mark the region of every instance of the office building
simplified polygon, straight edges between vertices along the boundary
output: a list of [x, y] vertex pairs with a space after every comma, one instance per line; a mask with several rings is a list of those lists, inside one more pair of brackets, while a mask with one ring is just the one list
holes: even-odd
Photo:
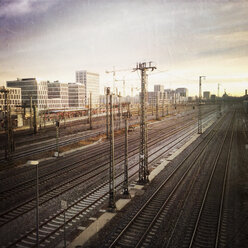
[[[14, 110], [22, 105], [21, 89], [19, 88], [1, 87], [0, 90], [7, 90], [8, 92], [7, 96], [9, 107], [10, 105], [11, 110]], [[4, 110], [5, 108], [5, 93], [0, 92], [0, 110]]]
[[210, 91], [204, 91], [203, 93], [203, 97], [205, 100], [209, 100], [210, 98]]
[[164, 92], [164, 86], [162, 85], [154, 85], [154, 92]]
[[49, 109], [61, 109], [68, 108], [69, 106], [69, 105], [68, 84], [64, 83], [60, 83], [59, 81], [54, 81], [56, 82], [49, 82], [47, 83], [48, 87], [48, 95]]
[[19, 79], [12, 81], [7, 81], [7, 87], [21, 88], [22, 103], [23, 105], [30, 106], [30, 99], [32, 96], [32, 103], [36, 105], [39, 110], [41, 109], [45, 109], [47, 105], [47, 100], [48, 96], [47, 89], [47, 82], [40, 82], [42, 83], [38, 84], [36, 78], [27, 78]]
[[157, 100], [159, 104], [162, 104], [164, 99], [164, 103], [167, 104], [168, 102], [166, 98], [166, 96], [165, 92], [157, 91], [155, 92], [147, 92], [148, 102], [150, 104], [155, 105], [157, 102]]
[[179, 96], [182, 97], [188, 97], [188, 89], [186, 88], [177, 88], [176, 91], [176, 93], [179, 93]]
[[69, 107], [76, 108], [84, 108], [85, 106], [85, 86], [83, 84], [77, 83], [69, 83], [68, 86], [69, 105]]
[[89, 103], [90, 92], [91, 94], [92, 92], [92, 105], [94, 106], [98, 104], [99, 104], [100, 89], [99, 86], [99, 74], [86, 71], [87, 70], [79, 70], [81, 71], [76, 71], [76, 82], [79, 83], [83, 84], [85, 88], [85, 102], [87, 106]]

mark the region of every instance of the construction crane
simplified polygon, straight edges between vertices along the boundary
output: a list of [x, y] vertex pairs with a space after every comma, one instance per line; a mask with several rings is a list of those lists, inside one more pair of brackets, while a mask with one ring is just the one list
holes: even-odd
[[113, 70], [111, 71], [106, 70], [105, 73], [109, 74], [107, 73], [113, 73], [113, 93], [115, 90], [115, 82], [118, 81], [124, 81], [122, 80], [117, 80], [116, 77], [116, 72], [119, 72], [130, 71], [131, 73], [132, 69], [132, 68], [127, 69], [123, 69], [115, 70], [115, 68], [113, 65]]

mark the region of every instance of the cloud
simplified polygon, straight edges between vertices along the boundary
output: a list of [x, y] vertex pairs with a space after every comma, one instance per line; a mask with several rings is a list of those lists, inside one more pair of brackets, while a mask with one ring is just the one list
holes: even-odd
[[44, 12], [49, 8], [57, 3], [57, 0], [5, 0], [0, 3], [0, 18], [2, 17], [9, 18], [21, 16], [25, 15], [29, 13], [38, 12]]

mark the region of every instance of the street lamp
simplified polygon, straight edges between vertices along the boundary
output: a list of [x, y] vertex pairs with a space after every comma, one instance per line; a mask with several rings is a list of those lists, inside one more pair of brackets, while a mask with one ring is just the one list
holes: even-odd
[[39, 161], [32, 160], [27, 162], [29, 163], [27, 164], [31, 165], [35, 165], [36, 167], [36, 247], [39, 248], [39, 176], [38, 169]]

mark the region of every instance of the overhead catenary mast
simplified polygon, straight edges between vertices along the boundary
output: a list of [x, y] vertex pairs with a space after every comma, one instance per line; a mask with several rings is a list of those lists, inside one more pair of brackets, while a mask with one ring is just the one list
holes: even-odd
[[146, 62], [143, 63], [137, 63], [136, 68], [134, 68], [134, 71], [139, 70], [141, 71], [141, 92], [140, 103], [141, 107], [140, 126], [140, 145], [139, 166], [139, 182], [140, 184], [144, 184], [148, 182], [149, 181], [148, 177], [149, 173], [148, 168], [148, 163], [147, 142], [147, 127], [146, 123], [147, 113], [147, 71], [156, 69], [156, 67], [151, 65], [151, 61], [147, 64]]
[[202, 95], [201, 91], [202, 93], [201, 86], [202, 86], [201, 81], [203, 77], [204, 79], [207, 77], [203, 76], [199, 76], [199, 98], [198, 103], [199, 105], [198, 108], [199, 106], [198, 111], [198, 134], [202, 134], [202, 120], [201, 105], [201, 101]]

